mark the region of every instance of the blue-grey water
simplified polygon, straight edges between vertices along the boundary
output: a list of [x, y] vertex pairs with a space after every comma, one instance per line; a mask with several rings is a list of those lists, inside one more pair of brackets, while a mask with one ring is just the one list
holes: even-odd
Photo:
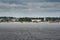
[[60, 40], [60, 23], [20, 23], [16, 22], [18, 23], [0, 23], [0, 40]]

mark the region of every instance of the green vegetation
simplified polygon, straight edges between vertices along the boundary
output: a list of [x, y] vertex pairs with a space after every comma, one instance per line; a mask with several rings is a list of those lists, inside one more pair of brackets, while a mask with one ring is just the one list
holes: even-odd
[[25, 21], [23, 22], [31, 22], [31, 18], [25, 17], [23, 18], [19, 18], [19, 21], [21, 22]]

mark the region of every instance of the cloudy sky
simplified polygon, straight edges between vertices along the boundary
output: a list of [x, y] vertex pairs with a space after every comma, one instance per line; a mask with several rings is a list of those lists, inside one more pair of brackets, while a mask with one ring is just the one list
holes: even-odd
[[60, 0], [0, 0], [0, 16], [8, 16], [21, 17], [60, 17]]

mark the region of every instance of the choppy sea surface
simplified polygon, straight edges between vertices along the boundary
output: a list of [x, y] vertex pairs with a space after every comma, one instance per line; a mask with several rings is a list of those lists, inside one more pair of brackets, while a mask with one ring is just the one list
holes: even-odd
[[15, 23], [10, 22], [6, 23], [8, 22], [3, 23], [5, 22], [1, 23], [0, 24], [0, 40], [60, 40], [60, 23], [49, 23], [45, 22], [44, 24], [44, 22], [40, 23], [31, 23], [33, 22], [29, 23], [30, 22], [25, 23], [13, 22]]

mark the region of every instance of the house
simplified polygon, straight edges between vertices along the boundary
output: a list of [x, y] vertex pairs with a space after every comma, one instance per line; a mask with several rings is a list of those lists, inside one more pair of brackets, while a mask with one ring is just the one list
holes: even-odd
[[0, 23], [2, 20], [3, 19], [0, 19]]
[[16, 22], [19, 22], [19, 18], [16, 18]]
[[15, 18], [10, 20], [13, 22], [18, 22], [20, 20], [17, 18]]
[[5, 20], [4, 21], [2, 17], [0, 20], [0, 22], [6, 21]]
[[11, 19], [12, 22], [15, 22], [17, 20], [15, 19]]

